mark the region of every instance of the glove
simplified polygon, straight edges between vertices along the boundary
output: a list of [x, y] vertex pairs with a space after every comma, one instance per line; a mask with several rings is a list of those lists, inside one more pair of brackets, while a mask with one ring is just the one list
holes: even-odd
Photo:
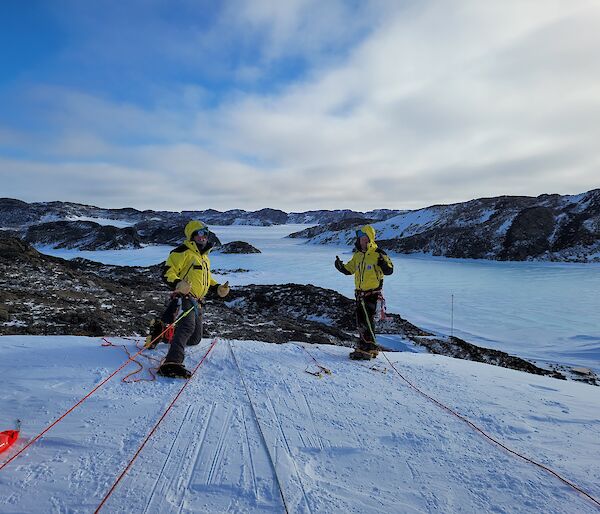
[[336, 256], [335, 265], [336, 269], [339, 271], [345, 270], [343, 263], [339, 257], [340, 256]]
[[218, 286], [217, 289], [217, 293], [220, 298], [224, 298], [228, 295], [230, 291], [230, 287], [228, 281], [225, 282], [225, 283]]
[[179, 293], [185, 296], [189, 294], [191, 290], [191, 285], [187, 282], [188, 281], [182, 280], [177, 283], [175, 288], [175, 292]]

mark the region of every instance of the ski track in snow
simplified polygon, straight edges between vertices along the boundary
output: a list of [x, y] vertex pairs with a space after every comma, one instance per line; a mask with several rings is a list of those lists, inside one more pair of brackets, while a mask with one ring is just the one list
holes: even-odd
[[[549, 474], [493, 445], [460, 421], [413, 391], [389, 368], [386, 373], [369, 370], [370, 365], [347, 360], [348, 349], [323, 345], [307, 347], [311, 354], [333, 373], [319, 378], [304, 372], [315, 364], [296, 344], [277, 345], [246, 341], [218, 342], [101, 512], [185, 513], [208, 512], [255, 513], [284, 511], [269, 453], [291, 513], [465, 512], [524, 513], [600, 512], [592, 503]], [[597, 498], [600, 494], [600, 472], [596, 463], [600, 448], [600, 401], [595, 387], [539, 377], [497, 367], [426, 354], [387, 353], [400, 372], [418, 386], [512, 448], [552, 468]], [[115, 378], [0, 472], [0, 513], [74, 513], [93, 512], [183, 383], [172, 379], [126, 384]], [[19, 416], [25, 421], [17, 450], [125, 360], [125, 353], [100, 347], [99, 339], [80, 337], [7, 336], [2, 338], [3, 358], [0, 362], [0, 399], [5, 407], [0, 415], [1, 430]], [[192, 368], [209, 347], [206, 339], [200, 346], [188, 349], [186, 363]], [[255, 418], [243, 383], [244, 379], [259, 420]], [[389, 365], [381, 356], [377, 361], [381, 369]], [[154, 354], [161, 355], [166, 350], [162, 344]], [[232, 351], [239, 362], [243, 379], [237, 368]]]

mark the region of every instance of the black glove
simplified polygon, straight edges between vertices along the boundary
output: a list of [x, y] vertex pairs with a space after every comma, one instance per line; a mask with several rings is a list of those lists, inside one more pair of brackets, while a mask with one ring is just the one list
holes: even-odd
[[[378, 265], [382, 271], [384, 275], [391, 275], [393, 272], [393, 264], [387, 255], [384, 251], [378, 248], [377, 251], [379, 254], [378, 261]], [[384, 258], [385, 255], [388, 258]]]
[[351, 274], [345, 267], [342, 261], [339, 257], [340, 256], [336, 256], [336, 259], [334, 264], [337, 270], [346, 275], [351, 275]]

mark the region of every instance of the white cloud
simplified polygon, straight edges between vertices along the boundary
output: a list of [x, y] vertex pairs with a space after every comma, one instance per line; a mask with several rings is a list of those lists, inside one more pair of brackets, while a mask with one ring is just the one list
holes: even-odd
[[[222, 27], [242, 29], [245, 23], [264, 36], [259, 64], [244, 64], [234, 72], [244, 81], [258, 81], [270, 62], [292, 54], [314, 59], [307, 76], [269, 94], [240, 90], [221, 99], [217, 107], [206, 106], [211, 92], [196, 85], [175, 84], [168, 92], [157, 86], [152, 107], [142, 107], [64, 88], [35, 88], [41, 117], [58, 130], [37, 140], [40, 162], [47, 156], [67, 162], [48, 165], [29, 162], [23, 167], [33, 177], [34, 171], [76, 177], [77, 158], [81, 160], [81, 176], [99, 186], [107, 176], [118, 195], [126, 194], [127, 204], [142, 208], [258, 208], [267, 206], [292, 210], [315, 208], [408, 208], [503, 194], [575, 193], [598, 186], [596, 146], [600, 136], [600, 5], [590, 1], [560, 2], [518, 1], [492, 2], [370, 2], [356, 21], [344, 2], [317, 3], [313, 0], [277, 3], [265, 2], [232, 2], [213, 29], [197, 35], [205, 49], [217, 44]], [[347, 45], [350, 39], [358, 43], [330, 60], [327, 47]], [[184, 52], [184, 39], [175, 37], [168, 50]], [[0, 137], [18, 145], [14, 132], [7, 128]], [[68, 200], [79, 201], [75, 177]], [[11, 166], [17, 162], [0, 162], [1, 175]], [[83, 200], [94, 203], [95, 185]], [[49, 180], [45, 199], [53, 190]], [[28, 199], [15, 188], [15, 196]]]

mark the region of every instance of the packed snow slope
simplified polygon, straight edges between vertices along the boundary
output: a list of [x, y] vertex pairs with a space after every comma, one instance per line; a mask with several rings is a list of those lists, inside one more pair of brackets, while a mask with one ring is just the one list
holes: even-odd
[[[463, 422], [417, 394], [390, 369], [384, 374], [347, 358], [348, 348], [310, 345], [307, 350], [333, 373], [320, 379], [304, 371], [317, 371], [313, 361], [302, 348], [292, 343], [277, 345], [258, 342], [219, 340], [101, 511], [106, 512], [184, 513], [201, 512], [284, 512], [278, 479], [290, 513], [340, 512], [372, 513], [599, 512], [592, 502], [547, 473], [490, 443]], [[600, 495], [600, 472], [597, 457], [600, 453], [600, 396], [593, 386], [536, 376], [488, 365], [419, 353], [387, 353], [403, 376], [517, 451], [551, 467], [598, 499]], [[93, 512], [180, 388], [183, 381], [162, 378], [149, 382], [123, 383], [118, 379], [134, 368], [130, 365], [0, 472], [0, 513]], [[69, 336], [2, 336], [0, 368], [0, 430], [11, 428], [16, 417], [23, 420], [22, 437], [0, 462], [4, 461], [126, 360], [122, 348], [103, 348], [99, 339]], [[188, 349], [186, 364], [193, 368], [212, 342], [204, 339], [199, 346]], [[134, 340], [112, 340], [134, 350]], [[161, 344], [153, 354], [159, 358], [165, 352]], [[390, 368], [381, 355], [377, 365]]]

